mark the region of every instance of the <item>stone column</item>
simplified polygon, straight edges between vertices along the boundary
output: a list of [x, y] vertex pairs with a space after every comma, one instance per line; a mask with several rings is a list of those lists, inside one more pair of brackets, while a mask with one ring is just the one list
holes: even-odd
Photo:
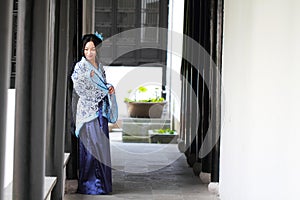
[[6, 131], [6, 124], [7, 102], [7, 96], [9, 85], [9, 81], [11, 65], [12, 39], [12, 25], [13, 5], [13, 1], [9, 0], [4, 0], [1, 2], [0, 13], [0, 22], [1, 26], [0, 31], [0, 45], [1, 43], [0, 50], [0, 97], [1, 95], [0, 102], [0, 178], [0, 200], [4, 199], [3, 198], [4, 178], [4, 171], [5, 153]]
[[50, 54], [53, 54], [53, 67], [52, 81], [49, 81], [49, 90], [51, 90], [53, 97], [48, 99], [47, 108], [48, 106], [48, 111], [51, 110], [51, 116], [48, 116], [48, 120], [46, 138], [46, 176], [53, 176], [57, 177], [57, 181], [51, 195], [51, 199], [59, 200], [63, 199], [64, 191], [64, 167], [63, 169], [64, 161], [64, 148], [66, 120], [65, 121], [66, 111], [67, 78], [69, 43], [69, 5], [70, 0], [64, 0], [60, 1], [56, 0], [53, 5], [54, 9], [53, 12], [58, 13], [55, 17], [55, 24], [53, 28], [57, 30], [53, 36], [54, 48]]
[[13, 200], [20, 200], [27, 199], [34, 200], [44, 199], [45, 158], [45, 143], [46, 121], [46, 109], [47, 77], [48, 57], [47, 59], [48, 45], [48, 24], [49, 8], [48, 10], [49, 1], [38, 1], [29, 0], [25, 1], [19, 1], [18, 23], [17, 34], [17, 62], [16, 66], [17, 70], [16, 83], [16, 106], [14, 160], [13, 189]]

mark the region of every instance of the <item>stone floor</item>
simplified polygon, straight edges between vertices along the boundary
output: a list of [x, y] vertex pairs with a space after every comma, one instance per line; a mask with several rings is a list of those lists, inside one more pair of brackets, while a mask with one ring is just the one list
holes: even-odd
[[111, 132], [111, 146], [113, 174], [113, 192], [109, 195], [81, 195], [75, 193], [77, 185], [76, 180], [67, 180], [66, 185], [66, 191], [65, 200], [94, 200], [98, 199], [117, 200], [123, 200], [127, 199], [138, 200], [190, 200], [217, 200], [216, 195], [210, 193], [207, 188], [207, 184], [203, 184], [199, 178], [193, 174], [193, 170], [189, 168], [186, 162], [185, 156], [178, 151], [176, 144], [149, 144], [145, 143], [141, 144], [135, 143], [122, 143], [120, 132]]

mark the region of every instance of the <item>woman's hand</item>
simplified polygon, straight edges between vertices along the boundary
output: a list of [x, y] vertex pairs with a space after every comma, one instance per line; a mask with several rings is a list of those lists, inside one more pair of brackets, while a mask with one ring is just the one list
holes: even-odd
[[95, 71], [93, 69], [90, 73], [90, 77], [93, 77], [95, 73]]
[[109, 89], [109, 94], [114, 94], [115, 92], [115, 90], [113, 86], [110, 86]]

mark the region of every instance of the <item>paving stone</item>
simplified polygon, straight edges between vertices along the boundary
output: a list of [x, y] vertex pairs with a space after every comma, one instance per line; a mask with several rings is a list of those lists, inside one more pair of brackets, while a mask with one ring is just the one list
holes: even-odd
[[[112, 152], [113, 168], [112, 172], [113, 178], [113, 191], [111, 195], [82, 195], [74, 193], [74, 189], [77, 185], [76, 181], [71, 181], [67, 180], [66, 185], [66, 191], [73, 191], [73, 193], [69, 193], [65, 195], [65, 200], [96, 200], [100, 199], [109, 200], [124, 200], [128, 199], [137, 200], [199, 200], [217, 200], [217, 196], [210, 193], [208, 190], [207, 184], [203, 184], [200, 179], [200, 178], [194, 175], [192, 168], [188, 167], [185, 156], [177, 150], [177, 146], [164, 146], [164, 144], [143, 144], [127, 143], [124, 145], [120, 139], [111, 140]], [[149, 154], [149, 152], [154, 152], [159, 150], [159, 154]], [[168, 150], [166, 151], [161, 151], [160, 149]], [[138, 173], [142, 169], [143, 173]]]

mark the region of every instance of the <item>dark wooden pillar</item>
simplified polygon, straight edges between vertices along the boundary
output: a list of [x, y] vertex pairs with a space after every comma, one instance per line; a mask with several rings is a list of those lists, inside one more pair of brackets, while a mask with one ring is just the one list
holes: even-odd
[[[182, 111], [186, 117], [181, 118], [181, 130], [184, 135], [184, 139], [190, 146], [186, 152], [187, 160], [190, 165], [200, 163], [199, 167], [197, 167], [196, 174], [201, 170], [200, 172], [211, 173], [212, 182], [218, 182], [219, 176], [219, 166], [220, 144], [219, 142], [221, 122], [220, 118], [221, 114], [221, 104], [220, 100], [221, 94], [221, 84], [220, 80], [222, 53], [222, 37], [223, 15], [223, 0], [201, 0], [197, 1], [187, 0], [185, 2], [184, 29], [184, 34], [198, 42], [205, 51], [208, 56], [198, 55], [201, 66], [192, 66], [183, 60], [182, 65], [183, 76], [188, 80], [182, 83], [184, 88], [192, 87], [198, 101], [200, 112], [196, 113], [196, 109], [186, 109], [187, 105], [193, 105], [193, 98], [191, 103], [189, 100], [191, 92], [188, 89], [182, 93]], [[187, 41], [183, 41], [183, 54], [196, 56], [191, 53], [194, 50], [185, 47]], [[193, 129], [194, 123], [189, 122], [192, 120], [189, 116], [193, 116], [193, 120], [197, 116], [199, 123], [198, 131]], [[203, 154], [199, 151], [204, 144], [210, 152]], [[194, 132], [198, 133], [194, 138]], [[194, 69], [198, 69], [198, 74]], [[188, 83], [192, 86], [187, 86]]]
[[70, 157], [69, 161], [67, 165], [67, 171], [66, 173], [67, 179], [77, 179], [77, 162], [78, 154], [77, 156], [78, 142], [77, 138], [75, 135], [75, 125], [73, 109], [76, 107], [76, 101], [77, 99], [73, 96], [75, 92], [73, 92], [73, 83], [71, 79], [71, 75], [75, 64], [80, 58], [81, 54], [80, 42], [82, 37], [82, 0], [78, 0], [74, 1], [70, 1], [70, 11], [69, 15], [70, 15], [69, 21], [70, 25], [69, 34], [69, 45], [73, 52], [69, 51], [69, 60], [68, 66], [67, 87], [67, 113], [66, 117], [67, 123], [65, 139], [65, 152], [70, 153]]
[[221, 121], [221, 89], [222, 87], [221, 82], [222, 60], [222, 50], [223, 30], [223, 24], [224, 4], [224, 0], [212, 0], [211, 3], [212, 7], [211, 12], [211, 37], [213, 38], [211, 41], [211, 46], [214, 46], [210, 53], [215, 63], [216, 71], [216, 75], [220, 75], [219, 77], [215, 76], [212, 71], [213, 79], [212, 83], [213, 94], [214, 92], [213, 99], [214, 105], [212, 115], [213, 113], [212, 119], [214, 119], [214, 125], [212, 130], [214, 133], [212, 139], [212, 143], [217, 143], [212, 150], [212, 165], [211, 182], [219, 182], [220, 148], [220, 143]]
[[50, 32], [52, 40], [51, 45], [54, 47], [48, 56], [52, 58], [48, 79], [48, 91], [51, 95], [51, 97], [48, 96], [47, 110], [48, 110], [46, 142], [46, 176], [53, 176], [57, 177], [57, 181], [51, 195], [51, 199], [59, 200], [63, 199], [64, 191], [63, 185], [64, 177], [63, 164], [64, 166], [64, 145], [66, 122], [66, 105], [67, 83], [68, 56], [69, 48], [69, 0], [63, 0], [61, 1], [53, 1], [51, 6], [50, 13], [54, 13], [53, 18], [54, 23], [50, 25], [52, 31]]
[[9, 81], [11, 64], [12, 34], [12, 21], [13, 1], [9, 0], [5, 0], [1, 2], [0, 13], [0, 46], [0, 94], [1, 98], [0, 99], [0, 200], [4, 199], [3, 198], [4, 176], [5, 147], [6, 137], [5, 138], [6, 132], [6, 122], [7, 96], [9, 85]]
[[16, 66], [17, 70], [16, 83], [16, 113], [15, 128], [14, 161], [13, 192], [13, 200], [20, 200], [28, 199], [32, 200], [40, 200], [44, 198], [45, 159], [45, 144], [46, 122], [46, 104], [47, 82], [47, 73], [48, 29], [47, 31], [49, 10], [48, 7], [49, 1], [39, 1], [27, 0], [19, 2], [19, 6], [17, 36], [17, 62]]

